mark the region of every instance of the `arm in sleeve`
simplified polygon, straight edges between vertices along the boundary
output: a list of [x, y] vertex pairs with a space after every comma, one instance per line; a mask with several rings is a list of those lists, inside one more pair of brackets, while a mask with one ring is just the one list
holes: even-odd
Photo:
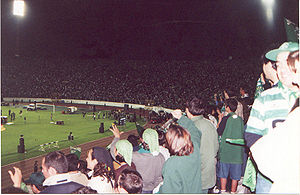
[[113, 159], [116, 160], [114, 151], [116, 143], [117, 142], [121, 139], [119, 138], [114, 137], [114, 138], [111, 144], [110, 145], [110, 153]]

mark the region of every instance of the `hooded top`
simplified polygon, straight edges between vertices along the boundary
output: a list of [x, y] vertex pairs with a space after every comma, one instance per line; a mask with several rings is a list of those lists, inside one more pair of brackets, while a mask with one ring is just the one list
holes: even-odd
[[157, 131], [149, 128], [145, 130], [142, 136], [143, 139], [145, 143], [147, 143], [149, 147], [151, 153], [156, 156], [157, 155], [159, 154], [159, 148], [158, 135]]
[[123, 156], [126, 163], [130, 166], [131, 166], [132, 158], [133, 147], [131, 143], [127, 140], [119, 140], [116, 144], [116, 148], [118, 152], [119, 153]]

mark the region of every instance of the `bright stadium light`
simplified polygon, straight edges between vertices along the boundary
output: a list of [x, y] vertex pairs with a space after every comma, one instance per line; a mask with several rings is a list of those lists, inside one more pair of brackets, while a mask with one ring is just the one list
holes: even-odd
[[14, 0], [13, 9], [13, 15], [20, 16], [24, 16], [25, 8], [25, 4], [24, 0]]

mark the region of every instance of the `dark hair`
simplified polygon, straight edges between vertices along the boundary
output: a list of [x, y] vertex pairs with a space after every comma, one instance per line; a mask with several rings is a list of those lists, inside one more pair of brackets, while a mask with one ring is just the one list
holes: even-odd
[[87, 162], [83, 160], [78, 160], [78, 167], [79, 165], [78, 169], [80, 172], [86, 175], [88, 175], [86, 174], [90, 171], [89, 170], [87, 167]]
[[190, 101], [186, 102], [186, 106], [191, 114], [194, 115], [203, 115], [205, 111], [205, 105], [203, 100], [199, 98], [195, 97]]
[[127, 138], [127, 139], [132, 145], [134, 147], [139, 145], [138, 142], [139, 137], [138, 139], [138, 137], [132, 134], [130, 134]]
[[128, 169], [124, 169], [121, 173], [119, 177], [118, 179], [117, 177], [117, 186], [119, 186], [124, 189], [130, 194], [140, 194], [142, 191], [143, 185], [143, 181], [142, 177], [137, 171]]
[[68, 161], [68, 171], [77, 171], [78, 169], [78, 161], [79, 159], [77, 155], [73, 153], [69, 153], [71, 154], [66, 155], [66, 157]]
[[193, 152], [194, 148], [193, 143], [192, 144], [190, 133], [182, 127], [178, 125], [170, 125], [170, 126], [166, 134], [166, 138], [169, 151], [171, 155], [182, 156], [187, 156]]
[[165, 134], [162, 130], [156, 130], [158, 134], [158, 139], [160, 147], [161, 146], [165, 146], [166, 142], [167, 142]]
[[101, 176], [102, 177], [106, 177], [108, 182], [112, 182], [111, 181], [113, 177], [113, 173], [111, 169], [111, 168], [108, 167], [105, 163], [101, 162], [102, 163], [97, 163], [99, 164], [95, 165], [93, 175], [93, 177]]
[[51, 167], [55, 169], [57, 173], [67, 173], [68, 171], [68, 161], [66, 157], [62, 152], [58, 151], [48, 153], [45, 157], [45, 159], [44, 163], [47, 169], [49, 169], [49, 167]]
[[299, 50], [295, 50], [297, 51], [292, 52], [288, 55], [287, 62], [287, 64], [291, 70], [295, 73], [296, 73], [296, 69], [295, 64], [296, 61], [299, 61]]
[[228, 98], [230, 99], [225, 100], [225, 105], [229, 107], [232, 112], [235, 112], [237, 108], [238, 103], [236, 99], [232, 98]]
[[76, 190], [71, 193], [73, 194], [97, 194], [97, 191], [88, 186], [85, 186], [81, 187]]

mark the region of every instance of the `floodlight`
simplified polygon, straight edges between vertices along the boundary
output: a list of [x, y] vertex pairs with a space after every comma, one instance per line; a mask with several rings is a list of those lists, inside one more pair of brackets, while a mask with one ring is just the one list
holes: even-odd
[[20, 16], [24, 16], [25, 5], [24, 0], [14, 0], [13, 9], [13, 15]]

